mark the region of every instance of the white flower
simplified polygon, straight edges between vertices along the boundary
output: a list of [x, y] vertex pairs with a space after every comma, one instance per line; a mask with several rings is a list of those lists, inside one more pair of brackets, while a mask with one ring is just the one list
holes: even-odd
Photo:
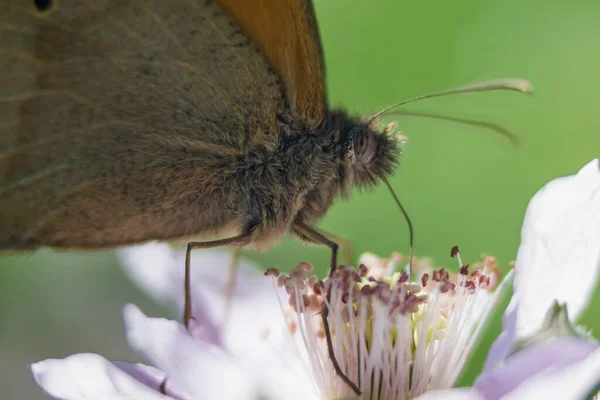
[[[565, 304], [571, 321], [575, 321], [584, 309], [596, 286], [598, 278], [600, 259], [600, 163], [597, 158], [582, 168], [578, 174], [553, 180], [544, 186], [531, 200], [526, 213], [521, 234], [521, 244], [517, 253], [514, 293], [503, 319], [504, 330], [489, 351], [483, 373], [475, 385], [490, 398], [499, 398], [518, 387], [529, 393], [537, 388], [543, 393], [547, 393], [548, 385], [555, 387], [553, 394], [560, 399], [575, 399], [584, 398], [577, 393], [591, 394], [600, 381], [600, 351], [596, 343], [589, 340], [570, 338], [559, 338], [535, 345], [509, 357], [518, 342], [533, 335], [541, 329], [547, 312], [556, 300]], [[577, 379], [572, 379], [573, 371], [583, 367], [589, 368], [588, 374], [579, 375]], [[493, 384], [500, 381], [503, 385]], [[513, 393], [509, 398], [515, 398]]]
[[[355, 394], [337, 375], [329, 358], [320, 314], [322, 301], [326, 302], [336, 358], [350, 380], [359, 385], [365, 399], [402, 399], [415, 398], [430, 390], [451, 388], [462, 369], [499, 292], [492, 294], [488, 291], [491, 279], [487, 272], [493, 270], [494, 265], [483, 265], [483, 269], [470, 270], [459, 261], [459, 274], [453, 277], [444, 268], [421, 273], [416, 281], [410, 282], [408, 272], [394, 273], [394, 260], [383, 266], [379, 259], [366, 254], [359, 269], [340, 267], [331, 278], [323, 281], [308, 275], [313, 267], [303, 262], [287, 275], [278, 275], [277, 285], [285, 288], [288, 295], [286, 299], [292, 310], [282, 310], [286, 315], [291, 331], [300, 335], [310, 370], [320, 399], [349, 398]], [[273, 269], [266, 274], [275, 276], [279, 273]], [[327, 292], [330, 292], [329, 301], [325, 301]]]
[[[572, 320], [583, 310], [597, 280], [600, 249], [600, 173], [596, 159], [574, 176], [551, 181], [531, 200], [524, 223], [515, 276], [515, 293], [504, 319], [504, 330], [490, 350], [484, 371], [472, 388], [450, 389], [476, 340], [484, 318], [494, 303], [494, 296], [486, 289], [489, 265], [478, 274], [459, 273], [454, 283], [445, 271], [433, 273], [418, 286], [409, 285], [404, 274], [392, 274], [373, 257], [363, 260], [371, 268], [340, 269], [329, 282], [308, 277], [310, 266], [302, 263], [287, 276], [278, 276], [280, 287], [256, 273], [256, 268], [243, 261], [228, 316], [224, 313], [225, 301], [222, 294], [230, 258], [219, 252], [194, 253], [193, 264], [194, 323], [189, 333], [177, 322], [146, 317], [135, 306], [125, 306], [125, 322], [129, 344], [154, 367], [108, 361], [98, 355], [80, 354], [61, 360], [46, 360], [31, 366], [37, 382], [48, 394], [61, 399], [306, 399], [351, 398], [352, 394], [334, 373], [326, 351], [318, 310], [325, 290], [330, 289], [330, 323], [337, 357], [346, 373], [359, 383], [365, 399], [417, 398], [421, 400], [442, 399], [526, 399], [539, 398], [580, 399], [593, 394], [600, 380], [600, 351], [596, 342], [568, 330], [547, 336], [566, 309], [554, 306], [555, 299], [565, 304]], [[162, 301], [183, 309], [183, 255], [172, 252], [167, 246], [152, 244], [127, 250], [123, 256], [128, 271], [139, 284]], [[553, 318], [544, 318], [548, 310], [557, 310]]]

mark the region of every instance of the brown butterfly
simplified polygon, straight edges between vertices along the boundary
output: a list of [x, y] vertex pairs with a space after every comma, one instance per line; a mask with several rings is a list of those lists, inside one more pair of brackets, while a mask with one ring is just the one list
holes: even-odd
[[[189, 240], [186, 262], [186, 292], [185, 323], [190, 319], [189, 262], [191, 249], [223, 246], [265, 248], [289, 234], [303, 241], [331, 247], [333, 269], [336, 265], [337, 244], [313, 228], [338, 196], [346, 196], [352, 188], [373, 186], [394, 172], [401, 151], [394, 136], [382, 131], [373, 118], [361, 119], [328, 108], [325, 94], [323, 58], [313, 7], [310, 0], [2, 0], [0, 10], [0, 250], [35, 249], [42, 246], [91, 249], [108, 248], [154, 240]], [[513, 88], [504, 83], [484, 89]], [[462, 91], [478, 91], [482, 87], [471, 87]]]

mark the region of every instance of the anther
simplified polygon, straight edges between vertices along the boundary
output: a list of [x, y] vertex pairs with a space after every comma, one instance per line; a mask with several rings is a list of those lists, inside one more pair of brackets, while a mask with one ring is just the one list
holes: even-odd
[[459, 247], [456, 245], [452, 247], [450, 254], [453, 259], [459, 252]]
[[441, 293], [446, 293], [451, 290], [454, 290], [455, 288], [455, 284], [451, 282], [446, 281], [441, 285], [440, 290]]
[[305, 309], [306, 307], [307, 309], [310, 304], [310, 299], [308, 295], [304, 294], [303, 293], [302, 298], [304, 305]]
[[485, 279], [485, 284], [487, 287], [491, 286], [491, 280], [489, 276], [486, 276]]
[[371, 286], [368, 285], [364, 285], [360, 290], [362, 295], [368, 296], [372, 294], [373, 294], [373, 290]]
[[409, 284], [408, 286], [408, 290], [412, 293], [414, 294], [419, 293], [422, 289], [422, 287], [420, 285], [416, 284]]
[[360, 264], [359, 269], [359, 273], [361, 277], [365, 277], [368, 273], [368, 269], [364, 264]]
[[409, 279], [409, 274], [405, 271], [404, 270], [401, 274], [400, 279], [399, 277], [398, 283], [404, 283], [408, 281]]
[[347, 291], [345, 294], [344, 292], [341, 299], [342, 303], [347, 304], [348, 302], [349, 294]]
[[265, 271], [264, 276], [269, 276], [278, 277], [280, 273], [279, 272], [276, 268], [270, 268]]
[[280, 288], [284, 286], [286, 281], [290, 278], [284, 275], [279, 275], [277, 279], [277, 286]]
[[313, 292], [317, 295], [322, 295], [324, 292], [324, 285], [323, 281], [319, 280], [314, 284], [313, 288]]
[[289, 294], [293, 293], [290, 293], [290, 289], [298, 288], [296, 289], [301, 290], [302, 290], [306, 287], [304, 282], [305, 281], [294, 278], [292, 278], [285, 281], [284, 285]]
[[469, 280], [471, 281], [466, 281], [464, 285], [466, 289], [467, 289], [470, 294], [474, 293], [476, 287], [473, 281]]
[[305, 272], [309, 273], [313, 272], [314, 268], [312, 264], [308, 262], [300, 262], [297, 267], [300, 268], [302, 268]]
[[294, 279], [296, 279], [302, 281], [306, 279], [307, 275], [306, 271], [301, 267], [299, 266], [295, 268], [290, 272], [290, 277]]
[[421, 278], [421, 283], [422, 287], [426, 287], [427, 282], [429, 278], [429, 274], [428, 273], [424, 273]]

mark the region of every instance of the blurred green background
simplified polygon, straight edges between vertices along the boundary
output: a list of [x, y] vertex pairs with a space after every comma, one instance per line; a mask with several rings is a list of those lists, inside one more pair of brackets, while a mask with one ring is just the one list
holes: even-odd
[[[391, 181], [412, 217], [416, 234], [415, 254], [434, 257], [439, 265], [455, 266], [449, 256], [449, 248], [457, 243], [466, 262], [476, 260], [482, 252], [495, 254], [504, 267], [515, 257], [523, 214], [531, 196], [550, 178], [574, 173], [600, 153], [598, 106], [600, 59], [599, 45], [600, 29], [600, 3], [583, 1], [455, 0], [451, 2], [379, 0], [375, 1], [315, 0], [327, 65], [327, 87], [331, 105], [359, 114], [369, 114], [389, 104], [408, 97], [498, 77], [516, 76], [531, 79], [536, 89], [533, 97], [505, 92], [461, 95], [411, 104], [405, 110], [436, 113], [454, 117], [478, 119], [503, 125], [520, 136], [520, 146], [514, 149], [506, 139], [481, 129], [437, 121], [403, 117], [398, 119], [401, 130], [409, 137], [400, 169]], [[168, 315], [124, 278], [113, 253], [70, 254], [41, 251], [32, 255], [0, 256], [0, 385], [3, 399], [43, 399], [29, 375], [28, 363], [49, 357], [63, 357], [74, 352], [98, 352], [110, 359], [138, 359], [126, 346], [121, 321], [121, 307], [126, 302], [136, 302], [150, 315]], [[336, 204], [319, 226], [353, 242], [355, 257], [367, 250], [386, 256], [393, 251], [407, 252], [408, 242], [405, 223], [385, 187], [372, 192], [355, 194], [351, 200]], [[328, 251], [288, 241], [264, 254], [243, 253], [265, 266], [288, 270], [301, 260], [309, 259], [324, 271], [327, 267]], [[460, 382], [470, 384], [479, 370], [487, 348], [499, 330], [499, 314]], [[594, 315], [600, 306], [598, 294], [582, 322], [597, 332], [600, 322]]]

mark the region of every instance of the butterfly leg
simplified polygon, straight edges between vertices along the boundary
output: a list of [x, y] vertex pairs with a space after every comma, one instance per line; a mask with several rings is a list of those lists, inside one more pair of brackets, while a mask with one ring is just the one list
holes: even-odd
[[[303, 238], [310, 242], [326, 246], [330, 248], [332, 252], [330, 270], [330, 278], [337, 267], [337, 253], [339, 245], [311, 227], [297, 221], [294, 227], [294, 232]], [[321, 314], [322, 321], [326, 339], [329, 357], [338, 376], [355, 392], [357, 396], [361, 394], [359, 387], [343, 372], [336, 358], [333, 346], [330, 327], [329, 326], [328, 317], [329, 311], [324, 302], [323, 304]], [[326, 296], [327, 302], [330, 302], [330, 292], [328, 291]]]
[[337, 243], [315, 229], [311, 227], [300, 222], [296, 222], [293, 229], [295, 233], [303, 239], [310, 243], [321, 245], [331, 248], [331, 260], [329, 276], [332, 276], [337, 266], [337, 255], [339, 247], [338, 243]]
[[323, 230], [319, 228], [313, 228], [317, 231], [331, 240], [335, 242], [342, 247], [343, 251], [343, 259], [344, 265], [352, 265], [353, 259], [352, 260], [353, 250], [353, 246], [351, 241]]
[[248, 232], [237, 236], [229, 238], [212, 241], [202, 242], [190, 242], [187, 247], [185, 265], [185, 273], [184, 290], [185, 294], [183, 322], [187, 328], [192, 317], [192, 308], [191, 285], [191, 275], [190, 271], [191, 251], [198, 249], [204, 249], [220, 247], [239, 247], [248, 243], [252, 237], [252, 232]]

